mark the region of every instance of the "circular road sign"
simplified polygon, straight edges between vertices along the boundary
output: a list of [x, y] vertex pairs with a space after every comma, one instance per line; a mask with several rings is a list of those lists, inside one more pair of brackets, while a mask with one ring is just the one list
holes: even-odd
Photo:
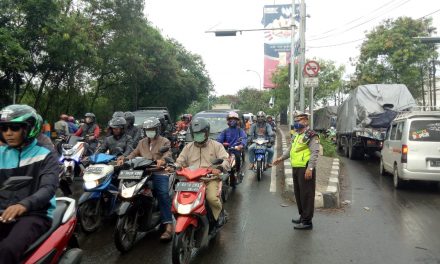
[[309, 77], [315, 77], [317, 76], [320, 69], [318, 62], [314, 61], [308, 61], [304, 66], [304, 74], [305, 74]]

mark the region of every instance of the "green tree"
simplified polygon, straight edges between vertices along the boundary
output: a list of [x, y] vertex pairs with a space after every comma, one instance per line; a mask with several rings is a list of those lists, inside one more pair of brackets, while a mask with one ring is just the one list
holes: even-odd
[[422, 36], [429, 36], [436, 30], [431, 26], [432, 22], [431, 19], [420, 19], [416, 20], [408, 17], [400, 17], [395, 20], [388, 19], [368, 33], [366, 34], [367, 39], [362, 44], [358, 61], [356, 65], [356, 80], [358, 84], [385, 83], [401, 83], [406, 84], [415, 98], [420, 98], [422, 94], [421, 75], [421, 69], [427, 65], [429, 59], [437, 56], [436, 52], [432, 45], [424, 44], [414, 38]]

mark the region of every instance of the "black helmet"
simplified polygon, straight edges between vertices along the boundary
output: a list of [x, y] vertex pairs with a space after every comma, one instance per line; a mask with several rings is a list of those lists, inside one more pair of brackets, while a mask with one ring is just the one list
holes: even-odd
[[114, 117], [116, 118], [112, 118], [109, 123], [109, 127], [112, 128], [124, 128], [126, 124], [126, 120], [122, 117]]
[[119, 117], [123, 117], [124, 119], [124, 112], [120, 111], [117, 111], [113, 113], [112, 118]]
[[[22, 124], [26, 129], [26, 135], [24, 135], [24, 141], [29, 142], [38, 136], [41, 130], [41, 125], [38, 121], [38, 117], [35, 109], [27, 105], [20, 105], [14, 104], [16, 105], [11, 105], [4, 108], [0, 111], [0, 127], [2, 124], [15, 123]], [[5, 142], [1, 133], [0, 136], [0, 141]]]
[[128, 124], [133, 125], [134, 125], [135, 119], [135, 115], [131, 112], [127, 111], [129, 112], [125, 112], [124, 115], [124, 117]]

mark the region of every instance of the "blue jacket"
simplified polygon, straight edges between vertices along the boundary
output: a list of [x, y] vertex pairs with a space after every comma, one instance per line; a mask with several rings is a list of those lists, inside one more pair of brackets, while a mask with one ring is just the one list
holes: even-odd
[[247, 138], [246, 134], [242, 128], [238, 127], [232, 128], [230, 127], [222, 131], [222, 133], [218, 136], [217, 141], [222, 144], [226, 142], [230, 144], [228, 145], [232, 147], [240, 144], [238, 144], [238, 139], [241, 138], [241, 145], [246, 146], [247, 142]]
[[38, 145], [36, 139], [33, 142], [21, 149], [12, 148], [7, 145], [0, 146], [0, 187], [10, 176], [29, 176], [34, 177], [32, 181], [18, 191], [14, 191], [2, 190], [0, 197], [0, 210], [4, 210], [8, 207], [15, 204], [20, 204], [27, 208], [26, 214], [31, 215], [40, 215], [52, 218], [56, 204], [55, 197], [55, 193], [59, 183], [59, 165], [54, 153], [46, 148]]
[[67, 122], [69, 131], [70, 134], [74, 134], [78, 129], [78, 127], [75, 123], [71, 122]]

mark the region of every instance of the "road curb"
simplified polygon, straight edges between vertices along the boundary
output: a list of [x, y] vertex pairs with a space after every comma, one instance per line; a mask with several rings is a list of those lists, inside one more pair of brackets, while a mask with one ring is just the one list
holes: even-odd
[[[292, 169], [290, 161], [290, 159], [288, 159], [284, 161], [284, 193], [288, 195], [288, 197], [294, 198], [293, 184]], [[323, 194], [319, 192], [315, 192], [315, 208], [323, 208], [325, 204]], [[287, 143], [285, 135], [282, 129], [277, 130], [280, 131], [282, 140], [282, 153], [283, 153], [289, 148], [289, 144]]]
[[340, 161], [338, 158], [334, 158], [333, 161], [331, 172], [331, 176], [329, 179], [329, 181], [326, 192], [322, 193], [323, 199], [323, 208], [336, 208], [340, 207], [340, 199], [339, 195], [340, 191], [339, 177], [340, 173]]
[[[329, 183], [325, 192], [322, 193], [317, 191], [315, 193], [315, 208], [338, 208], [340, 205], [339, 191], [340, 191], [339, 181], [340, 167], [340, 160], [334, 157], [331, 172], [331, 176], [329, 179]], [[293, 185], [292, 170], [290, 162], [290, 158], [284, 161], [284, 193], [293, 198], [294, 196]], [[282, 152], [284, 153], [289, 147], [287, 143], [285, 135], [282, 129], [277, 130], [281, 133], [282, 143]]]

